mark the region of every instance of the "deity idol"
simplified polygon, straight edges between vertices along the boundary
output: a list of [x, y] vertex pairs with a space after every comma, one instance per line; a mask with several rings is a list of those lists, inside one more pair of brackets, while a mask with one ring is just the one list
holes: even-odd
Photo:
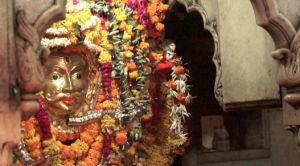
[[61, 124], [61, 125], [66, 123], [66, 119], [70, 117], [82, 116], [87, 113], [88, 109], [89, 109], [87, 100], [88, 96], [87, 91], [88, 93], [89, 75], [89, 70], [85, 55], [78, 53], [73, 53], [67, 54], [56, 52], [50, 54], [50, 57], [43, 63], [43, 67], [46, 78], [45, 79], [45, 86], [43, 90], [45, 97], [45, 105], [50, 115], [50, 121], [56, 125]]
[[[155, 1], [151, 2], [155, 10], [148, 11], [153, 14], [151, 20], [146, 12], [147, 1], [141, 1], [141, 5], [137, 8], [135, 0], [124, 1], [86, 0], [69, 0], [66, 7], [67, 11], [66, 20], [54, 23], [46, 32], [40, 44], [51, 49], [50, 57], [42, 61], [45, 77], [45, 86], [42, 92], [38, 93], [40, 107], [38, 112], [28, 120], [22, 122], [22, 137], [23, 141], [19, 147], [21, 159], [24, 165], [83, 166], [138, 165], [170, 165], [175, 155], [184, 152], [177, 147], [188, 144], [187, 131], [183, 123], [186, 116], [190, 116], [185, 107], [192, 98], [186, 85], [187, 75], [180, 58], [174, 55], [174, 46], [161, 37], [155, 40], [163, 29], [163, 25], [152, 21], [159, 19], [157, 15], [163, 16], [168, 7]], [[173, 70], [172, 79], [165, 74]], [[169, 56], [164, 57], [167, 51]]]

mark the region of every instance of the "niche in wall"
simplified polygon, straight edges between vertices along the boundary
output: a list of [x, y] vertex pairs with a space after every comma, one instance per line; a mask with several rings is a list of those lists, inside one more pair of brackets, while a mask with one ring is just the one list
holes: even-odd
[[[186, 8], [178, 2], [175, 2], [171, 5], [165, 21], [166, 33], [166, 38], [175, 41], [176, 47], [176, 52], [178, 56], [182, 57], [183, 62], [187, 62], [187, 67], [191, 76], [187, 84], [192, 85], [191, 90], [191, 94], [198, 97], [187, 107], [192, 116], [187, 119], [191, 143], [187, 150], [195, 150], [198, 154], [198, 163], [228, 161], [248, 159], [248, 157], [255, 158], [260, 156], [264, 158], [269, 156], [269, 151], [265, 151], [268, 147], [268, 132], [265, 131], [267, 122], [264, 118], [264, 112], [259, 110], [253, 111], [254, 110], [231, 112], [225, 113], [214, 96], [214, 86], [216, 75], [216, 68], [212, 60], [215, 48], [213, 39], [209, 31], [204, 30], [203, 20], [199, 12], [195, 11], [188, 13], [186, 12]], [[206, 154], [201, 152], [202, 141], [201, 120], [201, 116], [207, 116], [210, 115], [223, 115], [224, 119], [224, 123], [230, 136], [230, 152], [217, 152]], [[176, 159], [173, 165], [181, 165], [179, 157]], [[239, 158], [235, 156], [245, 152], [245, 158]], [[218, 156], [222, 160], [217, 160], [214, 156]], [[258, 155], [248, 155], [248, 153], [256, 154]]]

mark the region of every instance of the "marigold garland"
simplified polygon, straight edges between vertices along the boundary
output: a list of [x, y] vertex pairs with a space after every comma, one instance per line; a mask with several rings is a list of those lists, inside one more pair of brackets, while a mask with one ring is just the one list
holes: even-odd
[[[130, 165], [134, 163], [142, 165], [171, 165], [176, 154], [182, 155], [182, 146], [186, 147], [189, 143], [189, 139], [185, 123], [185, 117], [190, 115], [185, 107], [193, 98], [189, 93], [189, 89], [186, 83], [189, 71], [183, 66], [180, 58], [176, 56], [174, 43], [164, 38], [164, 26], [161, 22], [165, 17], [168, 6], [159, 0], [148, 1], [144, 0], [87, 0], [68, 0], [66, 19], [55, 23], [46, 31], [46, 34], [41, 43], [48, 48], [66, 53], [79, 52], [89, 55], [96, 55], [100, 68], [101, 73], [97, 73], [92, 83], [97, 84], [97, 74], [101, 74], [102, 84], [99, 93], [94, 90], [93, 94], [99, 94], [93, 111], [103, 113], [101, 120], [83, 125], [77, 132], [69, 133], [59, 132], [52, 126], [47, 126], [48, 122], [45, 114], [46, 108], [41, 107], [41, 112], [20, 125], [24, 128], [22, 137], [31, 156], [38, 165], [44, 165], [50, 155], [51, 164], [68, 166], [75, 165], [80, 166], [117, 164], [121, 165], [125, 164]], [[64, 145], [65, 141], [76, 141], [70, 145]], [[144, 158], [139, 156], [140, 152], [149, 157]], [[154, 102], [154, 98], [158, 98], [160, 102]], [[165, 75], [171, 73], [170, 78]]]

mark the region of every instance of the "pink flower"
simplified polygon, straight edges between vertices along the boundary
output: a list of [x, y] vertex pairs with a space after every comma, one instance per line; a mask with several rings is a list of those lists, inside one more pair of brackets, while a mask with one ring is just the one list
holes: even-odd
[[75, 0], [73, 0], [73, 4], [75, 5], [79, 3], [79, 1]]
[[[106, 18], [100, 18], [101, 22], [102, 31], [103, 30], [109, 31], [108, 30], [106, 26], [105, 27], [105, 23], [106, 23], [108, 19]], [[99, 14], [99, 16], [100, 16], [100, 15]]]
[[43, 137], [45, 140], [52, 139], [51, 129], [50, 124], [49, 117], [46, 109], [44, 107], [43, 109], [44, 99], [42, 98], [38, 98], [37, 101], [38, 102], [40, 107], [38, 111], [35, 115], [36, 118], [39, 123], [40, 126], [43, 133]]

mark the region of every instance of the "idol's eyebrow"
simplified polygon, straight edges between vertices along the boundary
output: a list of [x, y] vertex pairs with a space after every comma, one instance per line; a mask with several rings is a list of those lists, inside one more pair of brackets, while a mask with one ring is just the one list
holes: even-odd
[[47, 66], [47, 71], [51, 72], [49, 71], [53, 72], [56, 71], [62, 74], [65, 74], [66, 72], [66, 70], [58, 66], [49, 66], [48, 68]]
[[87, 65], [82, 64], [81, 65], [75, 66], [70, 70], [72, 71], [76, 71], [81, 70]]

